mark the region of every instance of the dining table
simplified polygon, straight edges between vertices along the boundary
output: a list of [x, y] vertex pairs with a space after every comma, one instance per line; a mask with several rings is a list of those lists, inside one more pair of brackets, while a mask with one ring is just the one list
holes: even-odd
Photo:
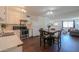
[[44, 30], [42, 31], [47, 33], [51, 36], [55, 34], [56, 33], [61, 31], [61, 29], [56, 30], [55, 28], [55, 30], [51, 30], [50, 28], [50, 30], [46, 29], [42, 29]]
[[[52, 44], [53, 43], [54, 45], [54, 39], [53, 35], [56, 33], [61, 31], [61, 29], [59, 30], [53, 30], [43, 29], [42, 32], [47, 33], [49, 35], [49, 39], [51, 46]], [[40, 41], [41, 42], [41, 38]], [[41, 45], [41, 43], [39, 44]], [[52, 41], [53, 39], [53, 42]]]

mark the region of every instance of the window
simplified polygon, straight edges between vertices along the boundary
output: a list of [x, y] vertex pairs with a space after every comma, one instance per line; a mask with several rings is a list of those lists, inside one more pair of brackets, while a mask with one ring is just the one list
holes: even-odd
[[73, 21], [63, 21], [63, 26], [64, 28], [67, 27], [65, 28], [74, 27], [74, 25]]

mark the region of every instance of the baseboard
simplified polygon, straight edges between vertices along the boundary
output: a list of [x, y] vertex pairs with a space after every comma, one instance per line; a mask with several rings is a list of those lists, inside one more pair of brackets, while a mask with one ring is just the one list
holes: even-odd
[[37, 35], [35, 36], [30, 36], [29, 38], [39, 37], [41, 35]]

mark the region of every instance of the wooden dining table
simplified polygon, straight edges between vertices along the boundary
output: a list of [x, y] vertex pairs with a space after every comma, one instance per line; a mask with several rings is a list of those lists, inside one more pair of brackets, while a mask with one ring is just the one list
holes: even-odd
[[50, 30], [44, 29], [43, 31], [51, 35], [55, 35], [54, 34], [61, 31], [62, 30]]
[[[51, 44], [52, 43], [52, 39], [54, 44], [54, 38], [52, 36], [56, 33], [62, 31], [60, 30], [51, 30], [43, 29], [42, 31], [48, 34], [49, 34], [50, 40], [49, 38]], [[41, 42], [41, 38], [40, 41]], [[40, 44], [41, 44], [42, 43], [40, 43]]]

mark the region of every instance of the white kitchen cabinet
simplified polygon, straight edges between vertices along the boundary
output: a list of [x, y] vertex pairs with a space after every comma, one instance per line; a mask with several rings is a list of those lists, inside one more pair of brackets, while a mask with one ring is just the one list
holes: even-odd
[[10, 24], [20, 24], [20, 20], [23, 19], [24, 19], [25, 14], [20, 10], [19, 11], [19, 7], [7, 7], [7, 23]]
[[2, 51], [5, 52], [23, 52], [23, 46], [18, 46], [20, 47], [14, 46], [16, 47], [13, 47], [9, 49]]
[[14, 9], [10, 7], [7, 7], [7, 23], [10, 24], [19, 24], [19, 20], [22, 18], [20, 18], [21, 14], [17, 11]]
[[0, 37], [0, 51], [4, 51], [15, 50], [13, 49], [17, 50], [19, 48], [16, 46], [23, 44], [23, 43], [20, 39], [16, 34], [13, 35]]
[[5, 23], [7, 19], [6, 18], [6, 7], [2, 6], [0, 6], [0, 23]]
[[0, 6], [0, 23], [15, 24], [20, 24], [20, 20], [21, 20], [24, 19], [22, 20], [26, 19], [26, 13], [23, 12], [21, 8], [22, 7], [18, 7], [8, 6]]

